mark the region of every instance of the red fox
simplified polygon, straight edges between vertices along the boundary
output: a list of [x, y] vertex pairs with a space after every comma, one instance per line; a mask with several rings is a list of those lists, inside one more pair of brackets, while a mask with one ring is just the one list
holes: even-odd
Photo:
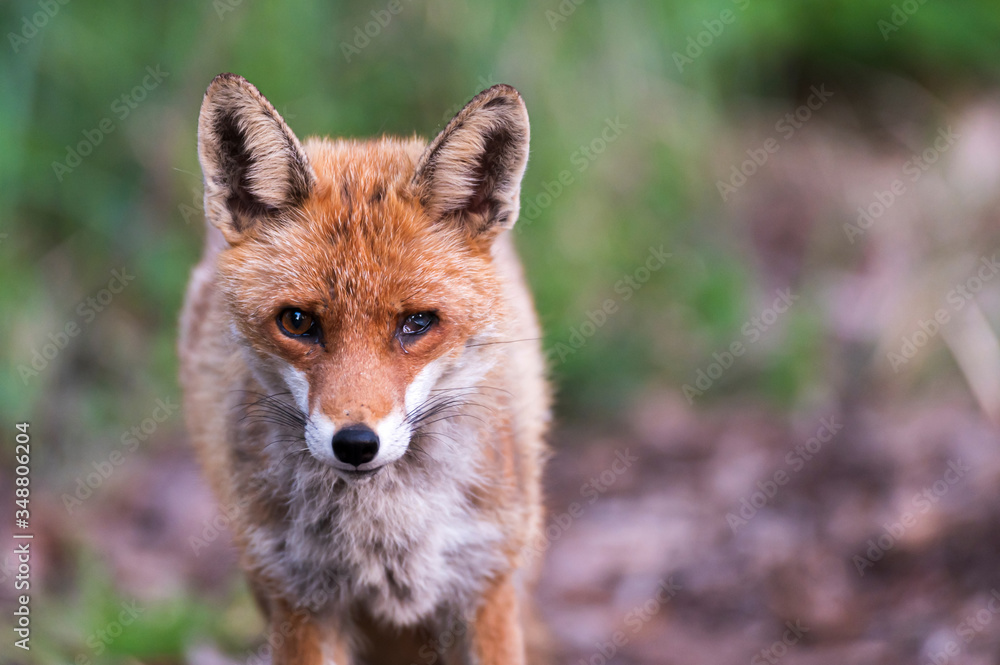
[[518, 217], [520, 185], [528, 157], [529, 123], [525, 105], [515, 88], [497, 84], [474, 97], [428, 145], [421, 139], [298, 140], [270, 103], [243, 77], [225, 73], [212, 80], [203, 99], [198, 126], [198, 154], [204, 178], [207, 237], [203, 259], [193, 271], [181, 320], [181, 377], [187, 423], [202, 465], [222, 505], [236, 514], [232, 529], [251, 588], [269, 623], [267, 638], [275, 665], [361, 662], [523, 664], [535, 631], [527, 595], [536, 572], [543, 516], [541, 481], [550, 403], [536, 315], [508, 232]]

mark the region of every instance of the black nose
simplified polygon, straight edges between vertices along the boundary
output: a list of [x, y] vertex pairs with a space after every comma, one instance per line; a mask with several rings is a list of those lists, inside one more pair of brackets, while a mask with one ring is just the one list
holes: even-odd
[[375, 432], [365, 425], [352, 425], [340, 429], [334, 436], [332, 440], [333, 451], [336, 458], [340, 461], [357, 467], [374, 459], [377, 454], [379, 446], [379, 439]]

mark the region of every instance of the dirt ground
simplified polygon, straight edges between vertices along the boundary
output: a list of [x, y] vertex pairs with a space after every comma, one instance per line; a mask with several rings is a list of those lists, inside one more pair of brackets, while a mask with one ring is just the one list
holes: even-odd
[[[653, 393], [629, 412], [626, 426], [605, 432], [557, 429], [547, 480], [549, 513], [544, 543], [546, 559], [536, 598], [556, 643], [559, 663], [697, 664], [702, 663], [868, 664], [899, 663], [996, 663], [1000, 657], [1000, 573], [997, 567], [1000, 464], [997, 433], [969, 403], [937, 401], [906, 410], [828, 409], [792, 422], [761, 408], [695, 411], [676, 392]], [[128, 474], [117, 474], [100, 498], [70, 518], [61, 505], [49, 505], [40, 544], [48, 554], [37, 573], [58, 588], [60, 555], [74, 545], [64, 534], [77, 534], [109, 564], [119, 589], [148, 599], [186, 587], [209, 597], [230, 587], [238, 574], [227, 533], [208, 527], [218, 514], [187, 448], [182, 444], [133, 461]], [[192, 662], [214, 662], [209, 656], [191, 654]], [[191, 548], [192, 536], [203, 538], [203, 547]]]
[[[634, 414], [635, 431], [590, 442], [579, 451], [560, 450], [550, 468], [551, 546], [540, 594], [543, 609], [564, 648], [562, 662], [678, 664], [717, 663], [855, 664], [878, 663], [997, 663], [1000, 655], [1000, 572], [997, 568], [997, 434], [968, 404], [926, 405], [915, 412], [824, 412], [792, 424], [754, 410], [696, 417], [671, 395], [649, 398]], [[610, 472], [620, 450], [636, 459], [620, 476]], [[559, 520], [575, 501], [580, 506], [575, 521]], [[607, 488], [596, 500], [588, 487]]]
[[[857, 237], [824, 220], [850, 219], [898, 174], [910, 150], [880, 151], [860, 132], [816, 120], [802, 136], [782, 148], [782, 161], [757, 176], [731, 205], [733, 235], [747, 240], [761, 271], [762, 294], [792, 287], [814, 311], [825, 345], [810, 358], [823, 376], [789, 409], [754, 400], [752, 359], [747, 359], [742, 386], [691, 405], [675, 382], [641, 388], [633, 405], [598, 425], [566, 420], [554, 430], [546, 483], [549, 509], [538, 605], [555, 638], [557, 662], [569, 665], [830, 664], [986, 665], [1000, 663], [1000, 431], [1000, 358], [994, 333], [1000, 301], [996, 287], [987, 288], [939, 336], [899, 367], [890, 357], [941, 304], [950, 286], [962, 283], [999, 242], [1000, 104], [988, 99], [952, 116], [959, 135], [975, 138], [947, 152], [900, 201]], [[97, 552], [122, 596], [156, 599], [186, 588], [215, 603], [231, 591], [237, 576], [233, 549], [226, 533], [212, 527], [217, 510], [180, 433], [135, 456], [71, 517], [54, 492], [33, 504], [40, 552], [34, 573], [55, 596], [74, 585], [68, 564], [78, 549]], [[234, 618], [246, 641], [259, 633], [259, 621], [248, 613]], [[221, 662], [210, 649], [192, 645], [188, 660], [203, 664]], [[741, 134], [719, 137], [736, 155], [754, 140]], [[922, 130], [900, 139], [917, 152], [925, 147]], [[760, 345], [781, 346], [780, 329]], [[712, 348], [689, 350], [706, 361]], [[734, 156], [720, 153], [720, 173]], [[196, 553], [191, 537], [205, 541]]]

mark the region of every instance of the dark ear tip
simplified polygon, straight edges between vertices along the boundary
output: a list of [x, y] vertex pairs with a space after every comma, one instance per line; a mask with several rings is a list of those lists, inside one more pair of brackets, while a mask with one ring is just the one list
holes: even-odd
[[246, 79], [239, 75], [234, 73], [225, 72], [219, 74], [212, 79], [206, 90], [206, 96], [222, 87], [233, 87], [245, 89], [255, 89]]
[[520, 97], [519, 92], [512, 86], [508, 84], [500, 83], [492, 86], [484, 91], [484, 93], [489, 93], [500, 94], [517, 97]]
[[512, 86], [505, 84], [497, 84], [479, 93], [466, 107], [469, 110], [493, 110], [511, 119], [523, 123], [527, 123], [528, 119], [527, 107], [519, 92]]
[[507, 84], [496, 84], [483, 91], [480, 95], [494, 99], [509, 99], [521, 101], [521, 96], [518, 90], [512, 86]]
[[497, 84], [477, 94], [469, 103], [467, 107], [478, 108], [491, 108], [508, 105], [515, 106], [524, 106], [524, 103], [519, 92], [512, 86], [505, 84]]

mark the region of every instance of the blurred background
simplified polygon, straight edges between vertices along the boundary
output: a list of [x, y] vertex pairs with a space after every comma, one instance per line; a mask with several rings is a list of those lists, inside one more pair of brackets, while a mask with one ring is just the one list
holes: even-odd
[[[31, 423], [32, 658], [6, 632], [0, 650], [4, 663], [243, 663], [258, 653], [263, 626], [239, 573], [225, 523], [192, 460], [179, 407], [175, 326], [188, 273], [199, 254], [204, 225], [195, 131], [203, 90], [217, 72], [235, 71], [259, 86], [299, 136], [434, 135], [473, 94], [499, 81], [518, 87], [532, 116], [532, 144], [516, 235], [541, 315], [558, 403], [547, 482], [550, 510], [538, 602], [555, 638], [559, 663], [1000, 663], [1000, 346], [1000, 15], [994, 2], [717, 0], [696, 3], [559, 0], [465, 3], [455, 0], [269, 3], [240, 0], [94, 3], [32, 0], [0, 4], [4, 41], [0, 53], [0, 327], [7, 370], [0, 381], [4, 455], [0, 459], [0, 537], [12, 543], [15, 423]], [[0, 556], [0, 602], [12, 617], [16, 562], [6, 546]]]

